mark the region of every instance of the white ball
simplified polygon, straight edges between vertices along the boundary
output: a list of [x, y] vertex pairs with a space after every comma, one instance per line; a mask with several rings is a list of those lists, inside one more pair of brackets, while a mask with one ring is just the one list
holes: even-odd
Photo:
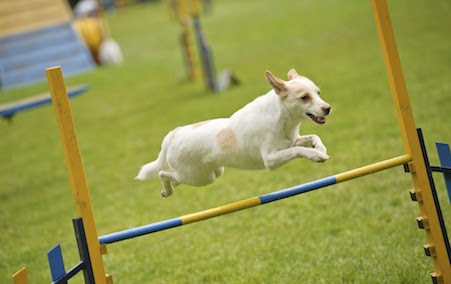
[[119, 45], [112, 39], [105, 39], [102, 43], [99, 49], [98, 58], [99, 61], [102, 65], [119, 64], [123, 61], [122, 52]]

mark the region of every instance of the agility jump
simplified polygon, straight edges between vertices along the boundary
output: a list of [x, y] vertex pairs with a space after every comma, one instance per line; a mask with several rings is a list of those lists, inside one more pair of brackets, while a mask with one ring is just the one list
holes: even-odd
[[[223, 70], [217, 77], [212, 48], [208, 43], [200, 22], [201, 4], [199, 0], [191, 0], [187, 1], [183, 0], [168, 0], [167, 3], [171, 18], [175, 18], [180, 22], [182, 31], [181, 40], [181, 44], [183, 52], [183, 56], [187, 70], [188, 78], [192, 81], [196, 81], [199, 76], [196, 66], [196, 59], [191, 44], [190, 31], [191, 21], [195, 35], [195, 39], [198, 46], [204, 82], [208, 90], [215, 93], [218, 93], [226, 89], [231, 85], [239, 85], [239, 79], [229, 70]], [[211, 1], [204, 1], [204, 8], [210, 9]], [[189, 9], [185, 8], [188, 1]]]
[[[449, 245], [436, 194], [430, 181], [430, 172], [427, 156], [422, 146], [421, 132], [417, 132], [403, 75], [387, 5], [385, 0], [371, 0], [376, 25], [392, 94], [406, 154], [397, 157], [290, 188], [203, 211], [164, 221], [98, 237], [80, 154], [71, 112], [60, 67], [51, 68], [46, 70], [49, 86], [53, 101], [73, 194], [77, 215], [83, 222], [87, 246], [91, 267], [91, 272], [84, 269], [86, 283], [113, 283], [110, 274], [106, 276], [101, 254], [105, 252], [105, 244], [116, 242], [207, 219], [279, 200], [342, 182], [390, 168], [402, 165], [410, 172], [414, 187], [411, 191], [412, 199], [418, 202], [421, 214], [417, 219], [425, 231], [428, 243], [425, 247], [429, 251], [436, 271], [430, 274], [435, 283], [451, 283], [451, 270]], [[92, 273], [92, 278], [86, 277], [86, 273]], [[54, 283], [63, 283], [58, 279], [54, 279]]]
[[171, 219], [147, 225], [98, 237], [100, 244], [108, 244], [172, 228], [204, 220], [249, 208], [273, 202], [325, 187], [342, 182], [373, 173], [404, 164], [411, 161], [411, 157], [407, 155], [403, 155], [398, 157], [356, 169], [296, 186], [256, 197], [194, 213]]

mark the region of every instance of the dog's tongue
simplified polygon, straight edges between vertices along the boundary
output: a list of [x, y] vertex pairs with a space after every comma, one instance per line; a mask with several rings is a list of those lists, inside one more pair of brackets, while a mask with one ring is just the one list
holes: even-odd
[[320, 124], [324, 124], [326, 122], [326, 118], [324, 117], [317, 117], [313, 115], [308, 113], [307, 115], [316, 123]]
[[324, 124], [326, 122], [326, 118], [324, 117], [317, 117], [315, 118], [315, 122], [316, 122], [320, 124]]

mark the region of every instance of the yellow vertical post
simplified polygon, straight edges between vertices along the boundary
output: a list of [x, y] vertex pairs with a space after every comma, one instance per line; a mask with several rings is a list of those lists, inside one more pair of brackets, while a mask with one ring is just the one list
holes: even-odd
[[178, 13], [177, 15], [182, 27], [182, 35], [183, 45], [185, 56], [186, 62], [189, 72], [190, 80], [195, 81], [198, 79], [198, 74], [197, 70], [195, 66], [195, 61], [194, 54], [191, 48], [191, 44], [189, 28], [189, 19], [187, 11], [185, 4], [185, 0], [176, 0], [177, 11]]
[[23, 267], [21, 269], [14, 274], [13, 273], [12, 279], [13, 277], [13, 284], [28, 284], [28, 278], [27, 274], [26, 269], [27, 268]]
[[400, 61], [387, 5], [386, 0], [371, 0], [373, 12], [389, 81], [390, 86], [396, 110], [404, 146], [406, 153], [412, 157], [412, 161], [409, 165], [411, 171], [411, 175], [416, 192], [420, 192], [422, 199], [418, 202], [420, 209], [422, 219], [427, 218], [429, 225], [425, 230], [429, 246], [434, 246], [437, 254], [432, 257], [434, 265], [436, 271], [430, 275], [435, 278], [438, 283], [451, 283], [451, 267], [435, 203], [429, 182], [412, 112], [405, 82]]
[[199, 17], [200, 11], [200, 5], [199, 0], [190, 0], [190, 13], [192, 17]]
[[101, 255], [100, 247], [90, 199], [83, 167], [71, 111], [62, 72], [60, 67], [46, 68], [46, 73], [49, 87], [52, 99], [63, 148], [73, 196], [75, 204], [77, 216], [82, 218], [84, 226], [91, 263], [95, 281], [97, 284], [106, 283], [104, 267]]
[[185, 0], [176, 0], [177, 11], [179, 20], [184, 21], [188, 20], [187, 19], [187, 15], [185, 5]]

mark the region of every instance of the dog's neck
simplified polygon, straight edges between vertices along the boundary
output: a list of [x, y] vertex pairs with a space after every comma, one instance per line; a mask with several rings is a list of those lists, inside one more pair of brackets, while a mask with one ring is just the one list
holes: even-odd
[[290, 111], [283, 103], [281, 98], [278, 95], [273, 92], [274, 93], [270, 95], [276, 96], [279, 108], [278, 119], [278, 124], [280, 125], [280, 129], [285, 135], [283, 136], [289, 136], [293, 135], [293, 132], [296, 137], [299, 133], [300, 127], [303, 120], [303, 119], [298, 117], [291, 112]]
[[[296, 139], [296, 138], [299, 134], [300, 128], [302, 121], [298, 119], [297, 119], [290, 113], [284, 113], [283, 110], [280, 114], [280, 125], [281, 125], [284, 136], [290, 139]], [[281, 107], [284, 108], [283, 104], [281, 104]]]

